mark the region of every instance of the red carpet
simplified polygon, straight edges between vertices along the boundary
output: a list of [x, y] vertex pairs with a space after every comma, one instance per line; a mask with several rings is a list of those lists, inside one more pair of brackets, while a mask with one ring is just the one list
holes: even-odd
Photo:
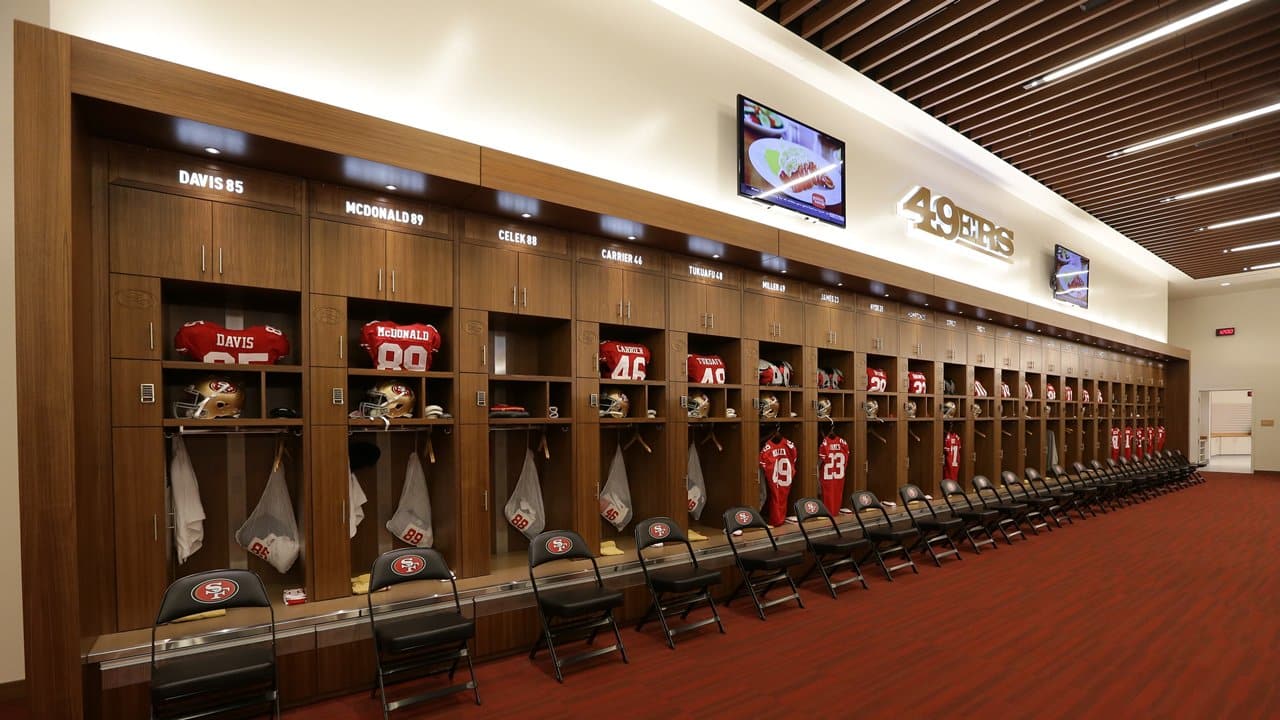
[[[1208, 483], [1067, 527], [937, 568], [931, 563], [890, 583], [868, 572], [871, 590], [846, 588], [837, 601], [807, 585], [804, 610], [782, 605], [761, 623], [741, 600], [725, 612], [726, 636], [705, 628], [670, 652], [654, 632], [623, 631], [632, 664], [609, 658], [570, 669], [563, 687], [554, 682], [547, 661], [532, 663], [520, 655], [478, 666], [483, 706], [475, 707], [467, 694], [394, 714], [410, 718], [543, 717], [805, 717], [912, 718], [952, 716], [1068, 718], [1280, 718], [1280, 689], [1273, 660], [1280, 644], [1280, 578], [1275, 571], [1280, 548], [1275, 509], [1280, 506], [1280, 474], [1216, 475]], [[317, 720], [381, 717], [378, 702], [362, 694], [294, 710], [287, 717]]]

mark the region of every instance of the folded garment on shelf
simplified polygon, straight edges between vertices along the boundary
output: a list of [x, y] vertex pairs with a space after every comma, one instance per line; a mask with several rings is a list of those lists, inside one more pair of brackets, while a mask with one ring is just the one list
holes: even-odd
[[530, 416], [526, 408], [522, 406], [505, 404], [495, 404], [490, 407], [490, 417], [501, 418], [524, 418]]

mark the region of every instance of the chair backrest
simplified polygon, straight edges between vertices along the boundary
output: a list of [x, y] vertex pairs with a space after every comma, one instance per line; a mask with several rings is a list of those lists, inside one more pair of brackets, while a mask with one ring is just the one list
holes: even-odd
[[164, 625], [176, 619], [208, 611], [241, 608], [272, 608], [265, 587], [259, 577], [255, 573], [245, 570], [225, 569], [204, 572], [186, 576], [174, 581], [166, 590], [154, 625]]
[[1060, 479], [1068, 474], [1066, 470], [1062, 465], [1058, 464], [1053, 464], [1050, 468], [1050, 473], [1056, 478]]
[[548, 562], [576, 559], [589, 559], [594, 565], [594, 556], [587, 544], [579, 534], [568, 530], [549, 530], [539, 534], [529, 544], [529, 563], [531, 574], [533, 569]]
[[[1023, 494], [1028, 494], [1026, 489], [1022, 484], [1020, 480], [1014, 472], [1007, 470], [1001, 471], [1001, 481], [1010, 501], [1015, 500], [1012, 488], [1016, 486]], [[997, 496], [999, 495], [997, 490]]]
[[637, 551], [641, 551], [655, 545], [671, 542], [689, 544], [688, 538], [679, 525], [672, 518], [659, 516], [638, 522], [634, 530]]
[[914, 521], [915, 517], [911, 509], [912, 502], [919, 502], [924, 503], [930, 514], [936, 518], [936, 513], [933, 509], [923, 490], [914, 484], [909, 483], [899, 488], [899, 493], [909, 517]]
[[944, 479], [941, 483], [940, 488], [945, 502], [950, 510], [954, 513], [957, 510], [950, 500], [954, 496], [959, 496], [963, 499], [967, 509], [973, 509], [972, 503], [958, 482]]
[[1024, 471], [1024, 477], [1029, 482], [1033, 482], [1042, 479], [1042, 477], [1037, 469], [1028, 466]]
[[735, 531], [751, 529], [763, 529], [767, 536], [773, 549], [777, 550], [777, 543], [770, 528], [758, 511], [746, 506], [728, 508], [723, 514], [724, 529], [732, 550], [736, 556], [737, 551], [734, 536]]
[[860, 526], [866, 532], [866, 526], [862, 517], [861, 513], [865, 511], [874, 510], [879, 510], [887, 525], [892, 525], [892, 521], [888, 514], [887, 510], [874, 493], [869, 491], [860, 491], [852, 494], [851, 499], [855, 517]]
[[816, 519], [825, 519], [830, 525], [838, 537], [842, 537], [842, 533], [831, 512], [819, 498], [808, 497], [797, 500], [794, 504], [794, 511], [803, 536], [808, 540], [807, 530], [805, 526], [805, 522]]
[[1086, 473], [1086, 468], [1084, 464], [1078, 461], [1072, 463], [1072, 470], [1078, 475], [1082, 475]]
[[371, 621], [373, 614], [373, 594], [382, 589], [406, 582], [428, 581], [433, 580], [449, 580], [456, 611], [461, 612], [461, 608], [454, 575], [442, 554], [435, 549], [410, 547], [395, 549], [384, 553], [375, 559], [370, 574], [369, 590], [366, 597]]
[[985, 475], [976, 475], [971, 479], [971, 483], [980, 501], [983, 503], [984, 507], [988, 504], [986, 495], [984, 495], [984, 491], [993, 496], [996, 502], [1001, 502], [1001, 498], [991, 482]]

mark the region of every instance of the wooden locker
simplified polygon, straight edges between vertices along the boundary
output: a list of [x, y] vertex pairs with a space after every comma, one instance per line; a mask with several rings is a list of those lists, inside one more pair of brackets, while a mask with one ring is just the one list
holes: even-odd
[[672, 278], [667, 281], [668, 298], [671, 310], [670, 314], [669, 329], [676, 332], [708, 333], [706, 313], [706, 296], [701, 284]]
[[463, 577], [475, 577], [489, 572], [491, 550], [490, 545], [490, 531], [496, 498], [491, 497], [489, 478], [489, 433], [486, 425], [472, 424], [458, 425], [459, 443], [464, 457], [481, 459], [481, 461], [459, 463], [458, 480], [460, 492], [459, 541], [459, 575]]
[[855, 335], [857, 348], [861, 351], [874, 354], [891, 355], [898, 355], [898, 322], [895, 318], [873, 313], [858, 313], [857, 318], [857, 329]]
[[[357, 409], [363, 398], [350, 396], [350, 391], [347, 381], [346, 368], [317, 367], [311, 370], [309, 382], [310, 386], [310, 419], [312, 424], [335, 425], [347, 426], [348, 422], [348, 415], [351, 410]], [[335, 403], [335, 391], [340, 392], [342, 404]]]
[[777, 331], [773, 341], [790, 344], [799, 345], [805, 343], [805, 321], [804, 304], [799, 300], [780, 297], [768, 297], [771, 314], [776, 324]]
[[[488, 397], [488, 375], [473, 373], [460, 373], [458, 377], [459, 387], [459, 407], [453, 413], [460, 423], [487, 423], [488, 419], [490, 399]], [[479, 405], [477, 398], [480, 393], [484, 393], [485, 405]]]
[[1056, 341], [1046, 339], [1042, 344], [1041, 351], [1043, 372], [1051, 374], [1059, 374], [1063, 373], [1062, 362], [1062, 354], [1059, 346]]
[[154, 360], [162, 360], [162, 349], [167, 341], [161, 317], [161, 282], [156, 278], [112, 273], [110, 281], [110, 337], [112, 357]]
[[[662, 328], [666, 326], [667, 317], [666, 286], [665, 280], [661, 275], [650, 273], [623, 271], [625, 276], [626, 298], [626, 324], [635, 326], [651, 328]], [[584, 292], [580, 285], [576, 291], [579, 296]]]
[[742, 294], [740, 290], [707, 284], [702, 286], [703, 296], [703, 306], [709, 318], [709, 328], [702, 330], [711, 334], [739, 338], [742, 334]]
[[1038, 338], [1031, 336], [1022, 337], [1022, 343], [1018, 350], [1021, 368], [1026, 372], [1039, 373], [1045, 372], [1043, 360], [1043, 349]]
[[309, 294], [310, 350], [309, 354], [312, 366], [339, 367], [348, 367], [348, 354], [354, 345], [347, 336], [347, 301], [345, 297], [314, 294]]
[[312, 219], [310, 227], [310, 290], [316, 293], [376, 299], [383, 298], [386, 240], [384, 230], [322, 220]]
[[311, 541], [307, 548], [313, 562], [315, 597], [311, 600], [322, 600], [350, 596], [350, 580], [352, 573], [348, 510], [349, 497], [347, 429], [345, 425], [339, 426], [312, 425], [311, 430], [311, 510], [310, 527]]
[[[111, 361], [111, 407], [112, 425], [117, 427], [134, 426], [160, 426], [165, 415], [164, 404], [173, 402], [174, 398], [165, 398], [161, 367], [158, 361], [116, 359]], [[144, 402], [145, 385], [150, 385], [150, 402]]]
[[489, 373], [490, 361], [488, 342], [488, 314], [480, 311], [463, 309], [459, 311], [459, 339], [457, 343], [458, 355], [458, 371], [465, 373]]
[[963, 364], [968, 364], [967, 338], [966, 333], [960, 330], [941, 328], [937, 328], [935, 334], [936, 358], [946, 363]]
[[580, 262], [576, 264], [575, 273], [577, 282], [576, 291], [575, 316], [580, 320], [599, 323], [621, 324], [625, 322], [626, 273], [622, 270], [593, 263]]
[[775, 341], [774, 332], [774, 319], [769, 302], [772, 299], [756, 293], [749, 292], [742, 295], [743, 336], [766, 341]]
[[386, 298], [393, 301], [440, 306], [452, 306], [454, 293], [453, 241], [388, 231], [386, 235], [386, 263], [388, 276], [386, 280]]
[[154, 620], [160, 599], [168, 583], [167, 556], [168, 536], [165, 500], [165, 474], [167, 461], [163, 433], [160, 428], [117, 428], [112, 431], [115, 547], [115, 564], [118, 630], [122, 631], [150, 626]]
[[216, 281], [211, 263], [213, 251], [210, 202], [163, 193], [113, 186], [110, 190], [110, 268], [112, 272], [193, 280]]
[[459, 267], [458, 296], [460, 307], [501, 312], [514, 313], [518, 311], [519, 273], [518, 254], [508, 250], [464, 243], [458, 245]]
[[995, 338], [995, 368], [1002, 369], [1017, 370], [1020, 366], [1020, 348], [1018, 342], [1014, 339], [1009, 337]]
[[231, 284], [292, 290], [301, 290], [302, 221], [299, 216], [242, 206], [214, 203], [212, 215], [212, 233], [215, 256], [212, 261], [217, 281]]
[[900, 323], [899, 332], [900, 336], [899, 345], [900, 354], [910, 358], [930, 360], [934, 358], [934, 343], [935, 337], [933, 325], [910, 321]]
[[568, 260], [520, 252], [518, 261], [520, 292], [520, 313], [547, 317], [570, 318], [572, 313], [572, 279], [571, 264]]
[[970, 360], [975, 366], [988, 367], [995, 367], [996, 363], [995, 339], [988, 335], [981, 335], [969, 333], [966, 338], [967, 352]]

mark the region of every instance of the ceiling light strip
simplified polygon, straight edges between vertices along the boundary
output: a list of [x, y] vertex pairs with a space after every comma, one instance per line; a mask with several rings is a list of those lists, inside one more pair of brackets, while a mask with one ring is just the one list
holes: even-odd
[[1252, 0], [1227, 0], [1162, 26], [1146, 33], [1064, 66], [1026, 84], [1023, 89], [1031, 89], [1063, 78], [1104, 62], [1120, 55], [1217, 16], [1247, 3]]
[[1280, 218], [1280, 211], [1278, 211], [1217, 223], [1197, 228], [1197, 232], [1202, 231], [1219, 229], [1273, 219]]
[[1262, 264], [1244, 267], [1244, 271], [1255, 271], [1280, 267], [1280, 262], [1271, 262]]
[[1271, 241], [1240, 246], [1228, 249], [1223, 251], [1225, 253], [1241, 252], [1265, 248], [1269, 247], [1280, 246], [1280, 240], [1274, 240], [1276, 241]]
[[1274, 112], [1280, 111], [1280, 103], [1273, 104], [1241, 113], [1140, 143], [1107, 154], [1106, 158], [1114, 158], [1146, 150], [1168, 144], [1176, 141], [1222, 128], [1234, 125]]
[[1220, 184], [1178, 194], [1161, 199], [1160, 203], [1164, 203], [1193, 198], [1227, 190], [1270, 181], [1280, 179], [1280, 171], [1275, 171], [1252, 177]]

